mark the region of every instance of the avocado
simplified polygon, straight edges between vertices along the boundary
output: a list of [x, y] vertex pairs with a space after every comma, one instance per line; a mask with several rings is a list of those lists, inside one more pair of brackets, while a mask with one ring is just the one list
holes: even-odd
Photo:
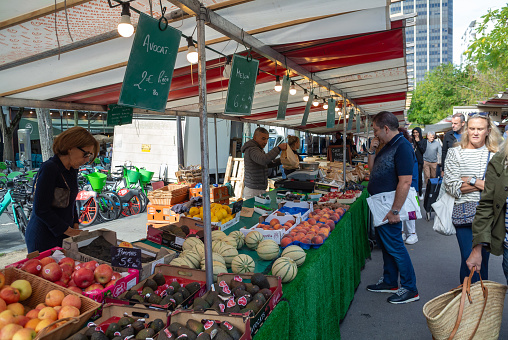
[[199, 305], [195, 307], [193, 307], [193, 311], [196, 312], [204, 312], [205, 310], [204, 306], [200, 305]]
[[131, 325], [134, 330], [134, 331], [136, 334], [145, 328], [145, 326], [143, 322], [139, 321], [136, 321]]
[[121, 331], [121, 327], [119, 324], [115, 323], [111, 323], [108, 327], [105, 333], [107, 337], [111, 339], [115, 337], [115, 332], [119, 332]]
[[197, 340], [211, 340], [211, 338], [209, 334], [202, 332], [204, 333], [200, 333], [196, 339]]
[[199, 230], [196, 234], [196, 236], [202, 240], [204, 239], [204, 230]]
[[142, 291], [141, 295], [144, 295], [145, 296], [149, 294], [153, 294], [154, 292], [154, 290], [150, 287], [146, 286], [148, 287], [144, 287]]
[[209, 291], [205, 297], [204, 298], [208, 304], [209, 305], [213, 304], [213, 303], [215, 299], [218, 295], [218, 292], [214, 291]]
[[270, 287], [270, 285], [267, 279], [264, 274], [258, 273], [256, 273], [251, 276], [251, 283], [254, 285], [256, 285], [261, 289], [267, 288], [268, 290]]
[[205, 309], [210, 307], [211, 304], [208, 301], [201, 297], [199, 297], [194, 300], [194, 305], [193, 303], [194, 309], [197, 306], [203, 306]]
[[136, 335], [135, 334], [135, 331], [133, 327], [127, 327], [121, 331], [121, 337], [123, 338]]
[[221, 329], [217, 332], [217, 333], [214, 338], [214, 340], [233, 340], [233, 338], [225, 331]]
[[212, 332], [215, 330], [219, 330], [220, 328], [216, 321], [210, 320], [204, 320], [206, 321], [205, 324], [209, 328], [205, 328], [205, 330], [204, 332], [208, 334], [213, 338], [214, 333], [213, 335]]
[[71, 338], [70, 336], [69, 340], [88, 340], [88, 337], [85, 335], [81, 333], [78, 333], [74, 334]]
[[253, 300], [245, 306], [245, 309], [249, 309], [253, 311], [255, 315], [260, 310], [263, 305], [260, 300]]
[[181, 231], [185, 233], [185, 235], [189, 235], [190, 231], [189, 227], [186, 225], [182, 225], [181, 227], [180, 225], [180, 229], [183, 230]]
[[197, 334], [199, 334], [202, 332], [204, 332], [204, 327], [202, 323], [198, 321], [192, 319], [188, 319], [190, 320], [187, 320], [186, 327], [192, 331]]
[[109, 338], [103, 333], [99, 331], [94, 331], [92, 334], [90, 339], [93, 340], [109, 340]]
[[[225, 311], [226, 306], [226, 302], [220, 300], [216, 300], [212, 306], [210, 308], [215, 310], [216, 312], [220, 313], [224, 313]], [[224, 306], [224, 310], [221, 310], [221, 305]]]
[[118, 324], [122, 329], [126, 327], [130, 324], [134, 322], [135, 320], [133, 318], [129, 317], [122, 317], [118, 322]]
[[184, 297], [182, 293], [178, 292], [173, 295], [173, 298], [176, 302], [177, 307], [179, 305], [184, 301]]
[[194, 340], [197, 338], [197, 334], [195, 333], [191, 330], [184, 326], [182, 326], [182, 327], [178, 329], [176, 334], [177, 334], [178, 337], [184, 334], [187, 335], [188, 339], [193, 340]]
[[131, 299], [134, 295], [138, 295], [138, 291], [136, 290], [130, 290], [125, 294], [124, 298], [128, 300]]
[[88, 327], [84, 334], [89, 339], [90, 339], [92, 335], [95, 331], [95, 327], [97, 326], [93, 325], [95, 326]]
[[266, 301], [266, 300], [263, 294], [262, 293], [258, 293], [253, 296], [254, 301], [255, 300], [258, 300], [262, 302], [263, 305]]
[[200, 284], [197, 282], [192, 282], [188, 284], [185, 287], [189, 292], [191, 295], [193, 294], [201, 288]]
[[240, 289], [246, 290], [246, 286], [245, 283], [232, 279], [229, 286], [232, 291], [236, 290], [238, 288], [242, 288]]
[[171, 323], [168, 328], [171, 333], [176, 334], [177, 334], [178, 329], [182, 327], [183, 327], [183, 325], [177, 322], [173, 322], [175, 323]]
[[252, 296], [256, 294], [261, 289], [256, 285], [254, 285], [250, 283], [248, 284], [246, 284], [247, 292], [249, 292]]
[[235, 292], [235, 297], [240, 297], [245, 296], [249, 298], [249, 302], [252, 297], [252, 295], [248, 292], [244, 290], [240, 289], [237, 289]]
[[236, 327], [228, 322], [222, 322], [220, 326], [220, 328], [228, 333], [234, 340], [238, 340], [241, 338], [242, 334], [242, 332]]
[[137, 294], [133, 296], [129, 299], [132, 300], [143, 303], [144, 301], [144, 299], [141, 295]]
[[117, 336], [112, 339], [113, 340], [123, 340], [123, 338], [119, 336]]
[[149, 327], [153, 329], [155, 332], [156, 333], [160, 332], [164, 327], [164, 322], [161, 320], [163, 319], [158, 318], [151, 322]]
[[159, 303], [162, 306], [171, 305], [172, 303], [171, 298], [172, 300], [172, 296], [170, 295], [166, 295], [164, 298], [163, 297]]
[[143, 288], [144, 288], [148, 287], [152, 289], [152, 291], [156, 291], [158, 287], [158, 285], [154, 279], [148, 278], [145, 282], [143, 286]]
[[137, 333], [135, 339], [142, 340], [146, 339], [147, 338], [151, 338], [155, 335], [155, 331], [151, 328], [146, 328]]
[[161, 286], [165, 284], [166, 282], [163, 274], [159, 273], [157, 273], [152, 279], [155, 281], [158, 286]]
[[155, 294], [151, 294], [148, 299], [147, 302], [151, 304], [160, 305], [160, 303], [162, 299], [161, 297]]
[[175, 291], [179, 291], [177, 290], [182, 286], [176, 281], [174, 281], [169, 285], [173, 287]]
[[182, 293], [182, 294], [184, 298], [185, 299], [186, 299], [190, 296], [190, 292], [185, 288], [184, 287], [180, 287], [178, 291], [178, 292]]
[[241, 307], [244, 307], [242, 306], [238, 306], [240, 305], [236, 304], [232, 307], [226, 307], [225, 312], [226, 313], [230, 314], [231, 313], [240, 313]]
[[265, 298], [265, 300], [269, 300], [272, 294], [271, 290], [264, 288], [266, 289], [262, 289], [258, 292], [262, 294]]

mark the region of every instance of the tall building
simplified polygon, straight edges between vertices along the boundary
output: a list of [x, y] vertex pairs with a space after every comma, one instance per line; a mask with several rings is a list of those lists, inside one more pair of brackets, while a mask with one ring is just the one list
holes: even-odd
[[406, 0], [392, 4], [390, 9], [392, 17], [403, 16], [409, 16], [413, 13], [418, 14], [414, 19], [414, 25], [406, 27], [406, 46], [408, 81], [410, 87], [416, 85], [419, 81], [423, 80], [426, 72], [430, 71], [440, 64], [445, 63], [453, 62], [453, 0]]

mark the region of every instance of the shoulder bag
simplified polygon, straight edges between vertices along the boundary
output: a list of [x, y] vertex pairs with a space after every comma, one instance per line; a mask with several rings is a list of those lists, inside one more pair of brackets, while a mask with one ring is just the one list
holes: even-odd
[[70, 189], [62, 173], [61, 175], [67, 188], [63, 188], [55, 187], [53, 200], [52, 203], [52, 207], [57, 208], [67, 208], [69, 204], [70, 196]]
[[[471, 225], [474, 219], [476, 212], [476, 208], [479, 202], [464, 202], [466, 203], [461, 203], [454, 206], [452, 214], [452, 221], [454, 225], [459, 227], [462, 226], [466, 226]], [[487, 169], [488, 164], [490, 160], [490, 156], [491, 152], [489, 150], [488, 157], [486, 167], [483, 175], [482, 180], [484, 180]]]

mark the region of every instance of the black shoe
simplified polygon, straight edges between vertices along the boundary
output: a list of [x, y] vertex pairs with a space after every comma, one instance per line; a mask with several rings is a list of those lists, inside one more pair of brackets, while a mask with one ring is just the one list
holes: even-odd
[[418, 301], [420, 298], [418, 292], [413, 292], [401, 287], [398, 291], [387, 299], [388, 303], [399, 304], [403, 304], [411, 302]]
[[384, 278], [382, 277], [381, 277], [377, 284], [369, 285], [367, 286], [367, 290], [373, 292], [391, 293], [395, 293], [398, 289], [398, 287], [389, 286], [389, 285], [384, 282]]

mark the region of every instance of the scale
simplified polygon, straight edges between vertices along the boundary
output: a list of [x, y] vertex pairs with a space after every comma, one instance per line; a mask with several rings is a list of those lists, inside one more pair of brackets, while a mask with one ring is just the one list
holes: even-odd
[[299, 181], [314, 181], [318, 179], [319, 175], [319, 170], [296, 170], [288, 175], [287, 174], [287, 178]]
[[278, 181], [275, 184], [276, 187], [282, 187], [286, 189], [311, 193], [314, 191], [314, 187], [316, 182], [321, 176], [319, 169], [315, 170], [303, 170], [299, 169], [287, 175], [287, 180]]

